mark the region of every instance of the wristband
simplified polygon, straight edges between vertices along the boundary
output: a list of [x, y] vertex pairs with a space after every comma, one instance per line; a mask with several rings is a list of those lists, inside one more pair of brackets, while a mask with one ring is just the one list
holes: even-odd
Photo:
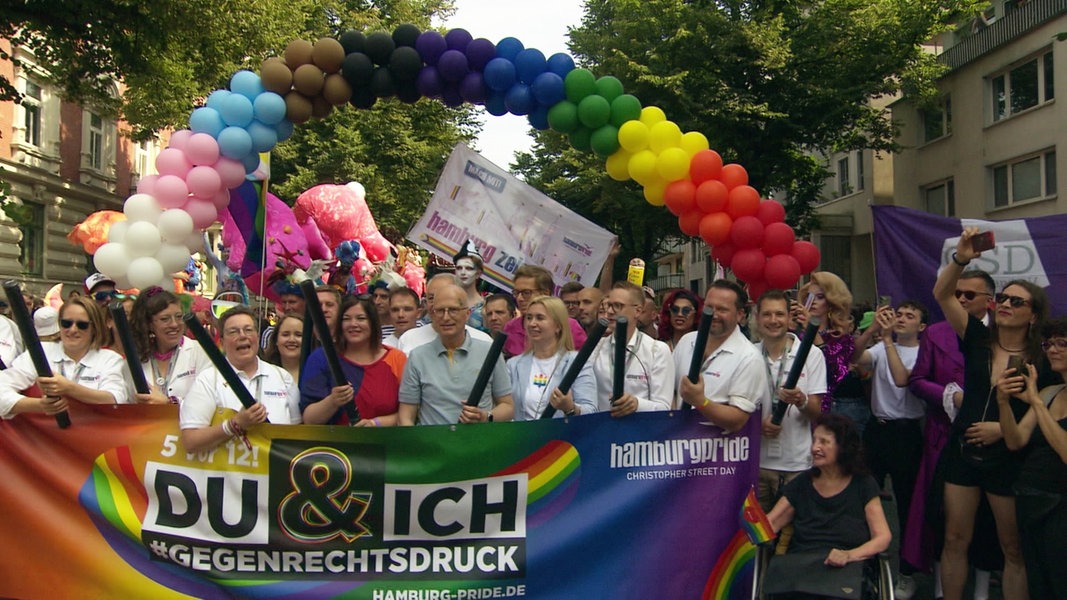
[[230, 420], [225, 420], [221, 426], [224, 433], [228, 437], [234, 437], [234, 433], [230, 425]]
[[705, 397], [704, 400], [703, 405], [702, 403], [701, 408], [703, 408], [709, 405], [711, 401], [710, 400], [709, 398]]
[[577, 407], [572, 407], [572, 409], [563, 413], [568, 417], [575, 416], [577, 412]]
[[957, 266], [964, 267], [970, 264], [970, 261], [961, 262], [957, 257], [957, 253], [954, 251], [951, 255], [951, 259]]
[[380, 427], [382, 426], [380, 421], [379, 418], [376, 417], [372, 419], [372, 421], [376, 427]]

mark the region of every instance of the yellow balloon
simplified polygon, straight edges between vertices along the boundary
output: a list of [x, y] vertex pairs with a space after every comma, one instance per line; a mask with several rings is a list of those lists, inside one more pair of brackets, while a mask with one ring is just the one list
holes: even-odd
[[683, 179], [689, 176], [689, 169], [691, 158], [687, 152], [679, 147], [674, 147], [663, 150], [657, 157], [657, 173], [666, 181], [674, 181]]
[[617, 181], [626, 181], [630, 179], [629, 170], [629, 161], [632, 155], [623, 149], [620, 149], [608, 157], [605, 164], [605, 168], [608, 175], [613, 179]]
[[710, 149], [710, 144], [706, 136], [699, 132], [691, 131], [682, 135], [680, 146], [691, 157], [703, 150]]
[[643, 150], [648, 146], [649, 138], [649, 130], [648, 126], [641, 122], [636, 120], [630, 120], [623, 124], [618, 133], [618, 138], [620, 146], [628, 152], [633, 153]]
[[658, 154], [669, 148], [674, 148], [680, 145], [682, 134], [678, 125], [671, 121], [662, 121], [653, 125], [649, 129], [649, 146], [652, 151]]
[[628, 171], [631, 178], [643, 185], [650, 181], [655, 180], [658, 176], [656, 169], [656, 155], [649, 150], [643, 150], [634, 154], [630, 159], [628, 163]]
[[641, 112], [640, 121], [650, 127], [658, 123], [666, 120], [666, 116], [663, 110], [654, 106], [648, 106], [643, 108]]
[[664, 196], [665, 188], [667, 184], [665, 181], [657, 179], [657, 180], [645, 185], [643, 190], [645, 199], [653, 206], [663, 206], [665, 203]]

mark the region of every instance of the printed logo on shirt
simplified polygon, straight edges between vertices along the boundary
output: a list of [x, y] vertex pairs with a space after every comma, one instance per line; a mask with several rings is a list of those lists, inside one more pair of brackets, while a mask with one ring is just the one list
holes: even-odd
[[102, 376], [100, 374], [92, 375], [83, 375], [78, 376], [80, 381], [87, 381], [94, 382], [100, 380]]
[[287, 392], [283, 390], [264, 390], [263, 393], [265, 396], [272, 397], [287, 397]]
[[722, 376], [722, 373], [718, 371], [706, 371], [705, 374], [713, 377], [718, 378]]
[[547, 385], [549, 380], [547, 375], [543, 373], [538, 373], [533, 376], [533, 385], [539, 388], [541, 388]]
[[174, 380], [196, 375], [195, 369], [191, 369], [184, 372], [179, 373], [172, 378]]
[[642, 373], [637, 373], [633, 374], [627, 373], [625, 377], [628, 379], [643, 381], [648, 381], [648, 376]]

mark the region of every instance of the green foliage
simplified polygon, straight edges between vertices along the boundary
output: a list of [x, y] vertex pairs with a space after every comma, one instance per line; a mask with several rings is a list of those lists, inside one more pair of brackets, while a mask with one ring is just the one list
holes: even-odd
[[18, 227], [26, 227], [32, 224], [33, 217], [31, 208], [10, 198], [9, 195], [11, 188], [10, 184], [6, 181], [0, 179], [0, 207], [9, 219], [11, 219]]

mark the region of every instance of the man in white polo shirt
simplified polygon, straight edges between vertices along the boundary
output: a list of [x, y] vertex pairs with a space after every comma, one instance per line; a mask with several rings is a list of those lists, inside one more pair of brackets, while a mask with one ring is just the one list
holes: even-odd
[[[419, 327], [408, 331], [401, 336], [396, 347], [408, 356], [414, 349], [437, 339], [438, 334], [433, 327]], [[425, 299], [427, 307], [427, 314], [432, 320], [434, 299], [437, 292], [450, 285], [460, 286], [458, 278], [450, 273], [442, 273], [434, 276], [428, 281], [425, 290]], [[485, 333], [468, 325], [466, 329], [472, 339], [492, 342], [492, 338]]]

